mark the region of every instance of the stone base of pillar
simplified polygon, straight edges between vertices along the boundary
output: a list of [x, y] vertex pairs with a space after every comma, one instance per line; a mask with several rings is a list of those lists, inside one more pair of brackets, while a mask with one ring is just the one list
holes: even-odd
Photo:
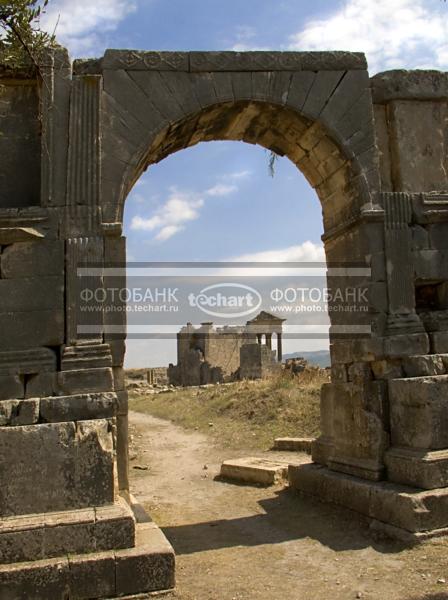
[[427, 490], [386, 482], [374, 482], [332, 471], [325, 467], [313, 463], [299, 466], [289, 466], [289, 481], [291, 488], [316, 497], [320, 500], [342, 506], [366, 516], [371, 522], [371, 528], [407, 542], [418, 542], [424, 539], [448, 534], [448, 488], [442, 488]]
[[20, 598], [33, 598], [33, 600], [47, 600], [51, 598], [106, 599], [121, 597], [138, 597], [144, 593], [169, 590], [175, 586], [175, 558], [173, 549], [161, 531], [140, 508], [133, 511], [137, 519], [135, 545], [129, 548], [92, 552], [81, 554], [66, 553], [57, 557], [29, 562], [17, 562], [0, 566], [0, 597], [9, 600]]

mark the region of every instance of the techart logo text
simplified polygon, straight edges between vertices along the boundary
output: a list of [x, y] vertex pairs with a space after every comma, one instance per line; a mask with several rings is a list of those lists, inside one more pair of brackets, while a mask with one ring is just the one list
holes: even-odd
[[204, 288], [197, 294], [192, 293], [188, 295], [189, 306], [198, 308], [203, 312], [211, 316], [223, 318], [232, 317], [239, 317], [246, 316], [257, 310], [261, 306], [262, 300], [260, 293], [255, 289], [243, 284], [229, 283], [222, 283], [208, 286]]

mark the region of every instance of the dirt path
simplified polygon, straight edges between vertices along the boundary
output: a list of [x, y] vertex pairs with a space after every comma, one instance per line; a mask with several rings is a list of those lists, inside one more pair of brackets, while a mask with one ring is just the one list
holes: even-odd
[[[213, 480], [223, 459], [232, 458], [232, 452], [217, 449], [205, 435], [184, 430], [169, 422], [139, 413], [130, 413], [135, 455], [131, 461], [131, 487], [134, 494], [164, 531], [177, 553], [177, 591], [165, 598], [188, 600], [342, 600], [359, 598], [383, 600], [448, 600], [448, 544], [443, 541], [434, 541], [409, 550], [392, 543], [376, 543], [370, 537], [365, 523], [352, 513], [300, 497], [289, 490], [240, 486]], [[148, 470], [135, 469], [136, 465]]]

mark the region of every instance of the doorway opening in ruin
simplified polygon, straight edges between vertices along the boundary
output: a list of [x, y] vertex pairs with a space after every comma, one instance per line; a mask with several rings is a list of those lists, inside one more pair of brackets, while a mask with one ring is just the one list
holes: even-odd
[[[230, 314], [223, 317], [199, 313], [193, 326], [219, 328], [244, 325], [263, 311], [270, 312], [280, 309], [276, 316], [284, 321], [283, 336], [276, 331], [255, 332], [256, 341], [284, 356], [319, 351], [328, 351], [328, 319], [323, 294], [318, 307], [323, 313], [302, 313], [299, 319], [292, 311], [312, 301], [308, 298], [293, 296], [291, 289], [287, 301], [282, 304], [272, 290], [278, 289], [277, 280], [291, 288], [296, 284], [321, 286], [325, 255], [321, 239], [322, 231], [321, 207], [314, 191], [299, 170], [284, 157], [278, 156], [272, 174], [269, 167], [270, 156], [264, 148], [241, 142], [215, 141], [211, 143], [201, 143], [167, 157], [140, 177], [127, 198], [124, 215], [124, 231], [127, 241], [128, 285], [134, 281], [132, 274], [140, 265], [167, 265], [198, 264], [195, 276], [200, 276], [202, 268], [209, 275], [211, 268], [215, 269], [211, 283], [216, 284], [219, 278], [227, 284], [232, 281], [242, 283], [260, 282], [260, 268], [250, 268], [251, 263], [273, 264], [277, 270], [271, 269], [263, 282], [263, 304], [249, 314], [232, 318]], [[162, 369], [179, 361], [177, 334], [190, 320], [188, 307], [178, 306], [170, 313], [149, 313], [136, 319], [129, 311], [125, 369], [157, 369], [148, 375], [150, 381], [164, 380]], [[283, 263], [293, 265], [316, 263], [316, 269], [320, 269], [320, 283], [301, 274], [301, 280], [288, 279]], [[224, 273], [218, 264], [232, 262], [247, 264], [243, 275], [236, 271]], [[188, 348], [202, 353], [199, 330], [189, 338]], [[138, 326], [161, 325], [159, 335], [139, 333]], [[155, 291], [163, 280], [153, 277], [145, 283]], [[216, 357], [217, 363], [232, 360], [230, 348], [224, 357]], [[291, 218], [298, 209], [301, 215], [299, 221]], [[297, 323], [305, 325], [299, 333]]]

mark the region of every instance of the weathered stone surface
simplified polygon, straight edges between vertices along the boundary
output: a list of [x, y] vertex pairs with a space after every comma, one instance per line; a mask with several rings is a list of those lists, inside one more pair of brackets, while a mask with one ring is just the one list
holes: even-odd
[[405, 357], [410, 355], [427, 354], [429, 351], [429, 341], [427, 333], [415, 333], [407, 335], [403, 334], [394, 335], [384, 338], [383, 353], [391, 358], [396, 358]]
[[63, 275], [64, 265], [64, 245], [63, 241], [50, 241], [43, 240], [34, 242], [24, 242], [13, 244], [7, 247], [2, 254], [1, 263], [0, 274], [2, 278], [16, 278]]
[[108, 341], [110, 348], [112, 359], [112, 366], [122, 366], [124, 362], [124, 357], [125, 353], [126, 345], [124, 340], [112, 340], [112, 339]]
[[336, 88], [344, 74], [344, 71], [328, 71], [322, 70], [317, 73], [305, 102], [302, 108], [304, 115], [312, 119], [317, 118], [320, 114]]
[[331, 409], [326, 419], [331, 421], [322, 430], [325, 436], [327, 429], [331, 432], [331, 437], [334, 445], [329, 462], [332, 469], [346, 473], [358, 475], [368, 479], [377, 480], [382, 477], [383, 469], [383, 454], [388, 445], [387, 400], [386, 391], [382, 381], [371, 381], [364, 384], [346, 383], [327, 384], [322, 392], [322, 400], [331, 405]]
[[115, 557], [114, 552], [97, 552], [86, 555], [72, 555], [68, 556], [70, 589], [74, 597], [79, 599], [98, 598], [111, 598], [115, 596]]
[[0, 426], [13, 426], [32, 425], [38, 422], [39, 418], [39, 399], [33, 398], [35, 399], [23, 400], [5, 400], [0, 403]]
[[[128, 416], [126, 410], [126, 414], [118, 414], [116, 420], [117, 428], [116, 443], [117, 465], [118, 484], [119, 490], [129, 490], [129, 454], [128, 441], [129, 437], [128, 424]], [[127, 392], [121, 392], [122, 394]]]
[[389, 134], [387, 120], [386, 107], [381, 105], [375, 104], [374, 109], [375, 129], [379, 155], [380, 169], [382, 188], [385, 191], [392, 191], [392, 167], [389, 143]]
[[289, 70], [293, 71], [306, 70], [306, 71], [352, 69], [366, 69], [367, 65], [364, 54], [360, 53], [338, 52], [272, 52], [268, 51], [236, 52], [225, 51], [211, 52], [199, 52], [189, 52], [191, 71], [218, 71], [222, 70], [233, 71], [262, 71]]
[[428, 491], [422, 491], [412, 487], [385, 482], [371, 483], [356, 477], [333, 472], [324, 467], [312, 465], [290, 466], [288, 475], [291, 487], [305, 493], [316, 496], [329, 502], [343, 506], [384, 523], [388, 523], [411, 533], [426, 532], [447, 527], [448, 523], [447, 507], [448, 503], [448, 491], [444, 488]]
[[5, 400], [13, 398], [24, 398], [24, 386], [23, 379], [16, 375], [6, 375], [0, 376], [0, 400]]
[[142, 523], [137, 526], [137, 543], [134, 549], [122, 550], [115, 552], [116, 568], [116, 594], [120, 596], [127, 594], [135, 594], [145, 591], [154, 591], [174, 588], [175, 583], [174, 574], [174, 565], [175, 561], [173, 549], [157, 526], [153, 523]]
[[0, 207], [17, 207], [39, 205], [40, 158], [39, 129], [39, 94], [37, 81], [27, 80], [30, 85], [12, 84], [0, 86], [0, 125], [2, 133], [0, 141], [0, 152], [2, 156], [2, 163], [0, 171]]
[[106, 550], [127, 548], [135, 546], [135, 522], [131, 509], [124, 500], [120, 499], [116, 504], [106, 507], [102, 507], [18, 517], [10, 517], [3, 519], [0, 529], [0, 546], [2, 563], [10, 563], [56, 557], [68, 554], [94, 552]]
[[446, 393], [448, 382], [448, 375], [440, 375], [431, 377], [418, 377], [389, 380], [390, 420], [391, 426], [391, 440], [393, 446], [426, 449], [443, 449], [448, 447], [448, 404], [446, 400]]
[[441, 355], [431, 355], [411, 356], [403, 358], [403, 367], [406, 377], [417, 377], [424, 376], [441, 375], [445, 374], [445, 366]]
[[55, 372], [44, 372], [33, 375], [27, 376], [25, 391], [25, 398], [33, 398], [50, 396], [57, 392], [57, 377]]
[[40, 311], [52, 309], [61, 309], [63, 306], [64, 282], [62, 277], [45, 276], [20, 279], [0, 279], [0, 304], [2, 312], [14, 311], [15, 312], [25, 312]]
[[425, 249], [424, 250], [414, 251], [413, 254], [414, 270], [416, 278], [422, 280], [429, 280], [448, 279], [448, 269], [447, 265], [448, 255], [448, 251], [431, 250]]
[[119, 501], [113, 505], [99, 507], [95, 508], [95, 530], [96, 546], [99, 550], [131, 548], [135, 546], [135, 522], [131, 508], [123, 499], [119, 499]]
[[113, 376], [112, 369], [108, 368], [96, 368], [92, 369], [83, 369], [58, 372], [58, 385], [61, 391], [67, 394], [80, 394], [90, 392], [106, 392], [113, 391]]
[[118, 50], [108, 49], [105, 53], [102, 63], [102, 69], [110, 69], [141, 70], [145, 71], [152, 70], [165, 71], [163, 70], [174, 71], [189, 71], [189, 53], [183, 52], [173, 52], [169, 51], [161, 52], [153, 52], [134, 50]]
[[392, 70], [377, 74], [371, 78], [371, 84], [373, 99], [374, 103], [384, 103], [399, 99], [406, 100], [440, 100], [448, 98], [448, 78], [447, 74], [439, 71], [423, 70], [412, 71], [400, 70]]
[[0, 351], [8, 351], [18, 349], [25, 349], [38, 346], [57, 346], [63, 343], [64, 339], [64, 314], [63, 310], [52, 309], [54, 310], [46, 310], [27, 312], [0, 312], [0, 330], [3, 334], [0, 338]]
[[96, 419], [105, 419], [114, 417], [117, 410], [118, 402], [116, 394], [112, 392], [105, 392], [101, 393], [96, 393], [65, 396], [58, 396], [40, 399], [40, 417], [42, 422], [55, 422], [78, 421]]
[[0, 565], [0, 591], [2, 596], [2, 600], [16, 600], [19, 598], [33, 598], [33, 600], [47, 600], [51, 598], [63, 598], [66, 593], [69, 582], [69, 566], [67, 558], [61, 558], [53, 560], [45, 560], [22, 563], [16, 563], [12, 565]]
[[448, 332], [433, 332], [429, 334], [430, 341], [431, 347], [431, 351], [435, 353], [448, 353]]
[[274, 460], [254, 457], [246, 457], [248, 458], [235, 459], [224, 461], [221, 466], [220, 473], [220, 477], [225, 479], [234, 480], [251, 484], [258, 484], [268, 486], [279, 484], [287, 477], [288, 463]]
[[37, 600], [61, 599], [68, 595], [79, 600], [88, 600], [92, 598], [109, 598], [131, 594], [141, 594], [174, 588], [174, 552], [161, 531], [152, 523], [142, 523], [137, 526], [137, 543], [134, 549], [103, 552], [96, 552], [89, 554], [71, 554], [66, 558], [57, 558], [10, 564], [0, 566], [0, 595], [3, 600], [15, 600], [22, 598]]
[[373, 361], [370, 363], [373, 374], [376, 379], [395, 379], [401, 377], [403, 374], [401, 363], [399, 360], [382, 360], [378, 361]]
[[[446, 104], [439, 102], [393, 101], [390, 106], [390, 117], [392, 121], [391, 149], [394, 156], [394, 180], [402, 191], [421, 191], [442, 190], [446, 188], [446, 171], [448, 164], [447, 140], [445, 134], [446, 120], [448, 114]], [[412, 129], [408, 126], [412, 122]]]
[[301, 438], [286, 437], [282, 438], [275, 438], [273, 450], [283, 451], [302, 452], [311, 453], [311, 446], [315, 439], [316, 438]]
[[3, 462], [0, 474], [0, 515], [7, 516], [96, 506], [113, 502], [114, 498], [113, 469], [114, 461], [113, 438], [110, 420], [97, 420], [72, 423], [43, 424], [18, 427], [4, 427], [0, 439], [0, 453], [4, 456], [15, 455], [19, 460]]
[[448, 486], [448, 450], [441, 450], [429, 452], [415, 450], [411, 450], [407, 448], [392, 448], [385, 453], [385, 462], [387, 466], [388, 480], [425, 489], [432, 489], [446, 487]]
[[62, 353], [61, 362], [61, 371], [69, 371], [91, 369], [108, 367], [112, 367], [112, 358], [109, 344], [100, 343], [93, 341], [79, 343], [75, 346], [65, 346]]

